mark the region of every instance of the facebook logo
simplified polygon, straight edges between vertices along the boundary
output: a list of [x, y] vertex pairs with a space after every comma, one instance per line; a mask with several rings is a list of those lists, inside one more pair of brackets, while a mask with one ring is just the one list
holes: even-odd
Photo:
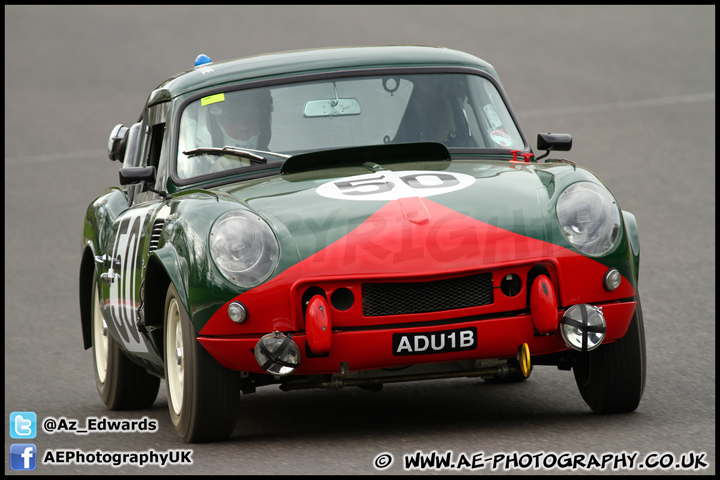
[[32, 439], [36, 437], [37, 429], [37, 418], [35, 412], [12, 412], [10, 416], [10, 437], [16, 439]]
[[33, 444], [12, 444], [10, 447], [10, 466], [12, 470], [35, 470], [37, 463], [36, 456], [37, 458], [37, 447]]

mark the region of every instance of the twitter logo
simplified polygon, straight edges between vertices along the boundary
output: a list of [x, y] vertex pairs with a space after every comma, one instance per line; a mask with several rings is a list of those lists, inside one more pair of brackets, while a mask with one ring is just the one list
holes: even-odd
[[37, 431], [37, 418], [35, 412], [12, 412], [10, 416], [10, 437], [16, 439], [32, 439], [36, 437]]

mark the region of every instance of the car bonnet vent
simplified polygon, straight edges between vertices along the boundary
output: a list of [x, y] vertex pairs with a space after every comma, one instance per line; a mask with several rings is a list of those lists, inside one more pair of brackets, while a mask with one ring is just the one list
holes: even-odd
[[161, 234], [164, 225], [165, 219], [159, 219], [154, 222], [151, 234], [149, 246], [149, 251], [153, 251], [157, 249]]
[[433, 161], [450, 161], [450, 154], [445, 144], [432, 142], [421, 142], [417, 143], [408, 143], [366, 146], [321, 151], [296, 155], [289, 158], [284, 162], [281, 168], [281, 174], [297, 173], [319, 169], [358, 165], [370, 162], [378, 164], [391, 163]]

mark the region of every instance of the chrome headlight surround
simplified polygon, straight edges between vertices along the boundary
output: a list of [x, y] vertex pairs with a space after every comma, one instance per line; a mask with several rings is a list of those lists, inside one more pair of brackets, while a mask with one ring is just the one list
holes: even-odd
[[251, 212], [242, 210], [236, 210], [225, 213], [217, 219], [211, 229], [209, 236], [210, 254], [216, 266], [227, 280], [236, 285], [243, 288], [251, 288], [260, 284], [272, 274], [278, 262], [279, 245], [271, 228], [263, 219]]
[[568, 241], [579, 251], [589, 256], [600, 256], [609, 252], [619, 241], [621, 229], [621, 218], [619, 209], [613, 196], [602, 186], [589, 182], [579, 182], [570, 186], [560, 195], [556, 207], [556, 211], [559, 224]]
[[262, 337], [257, 343], [254, 350], [254, 354], [259, 366], [267, 372], [277, 376], [284, 376], [294, 372], [299, 366], [301, 359], [300, 349], [292, 339], [292, 334], [285, 335], [277, 331]]
[[560, 323], [560, 331], [563, 339], [568, 346], [578, 351], [584, 352], [591, 351], [599, 347], [605, 339], [607, 324], [602, 311], [602, 308], [587, 304], [579, 304], [571, 307], [565, 312]]

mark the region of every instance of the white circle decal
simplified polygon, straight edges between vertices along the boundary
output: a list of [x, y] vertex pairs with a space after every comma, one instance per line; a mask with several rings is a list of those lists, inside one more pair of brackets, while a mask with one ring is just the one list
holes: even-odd
[[490, 132], [490, 136], [493, 141], [503, 147], [511, 147], [513, 142], [511, 137], [506, 133], [500, 130], [494, 130]]
[[405, 171], [395, 172], [387, 170], [380, 170], [378, 172], [339, 179], [325, 183], [317, 188], [317, 194], [331, 199], [387, 201], [410, 197], [427, 197], [451, 192], [466, 188], [475, 182], [475, 177], [466, 174], [451, 172], [419, 171]]

